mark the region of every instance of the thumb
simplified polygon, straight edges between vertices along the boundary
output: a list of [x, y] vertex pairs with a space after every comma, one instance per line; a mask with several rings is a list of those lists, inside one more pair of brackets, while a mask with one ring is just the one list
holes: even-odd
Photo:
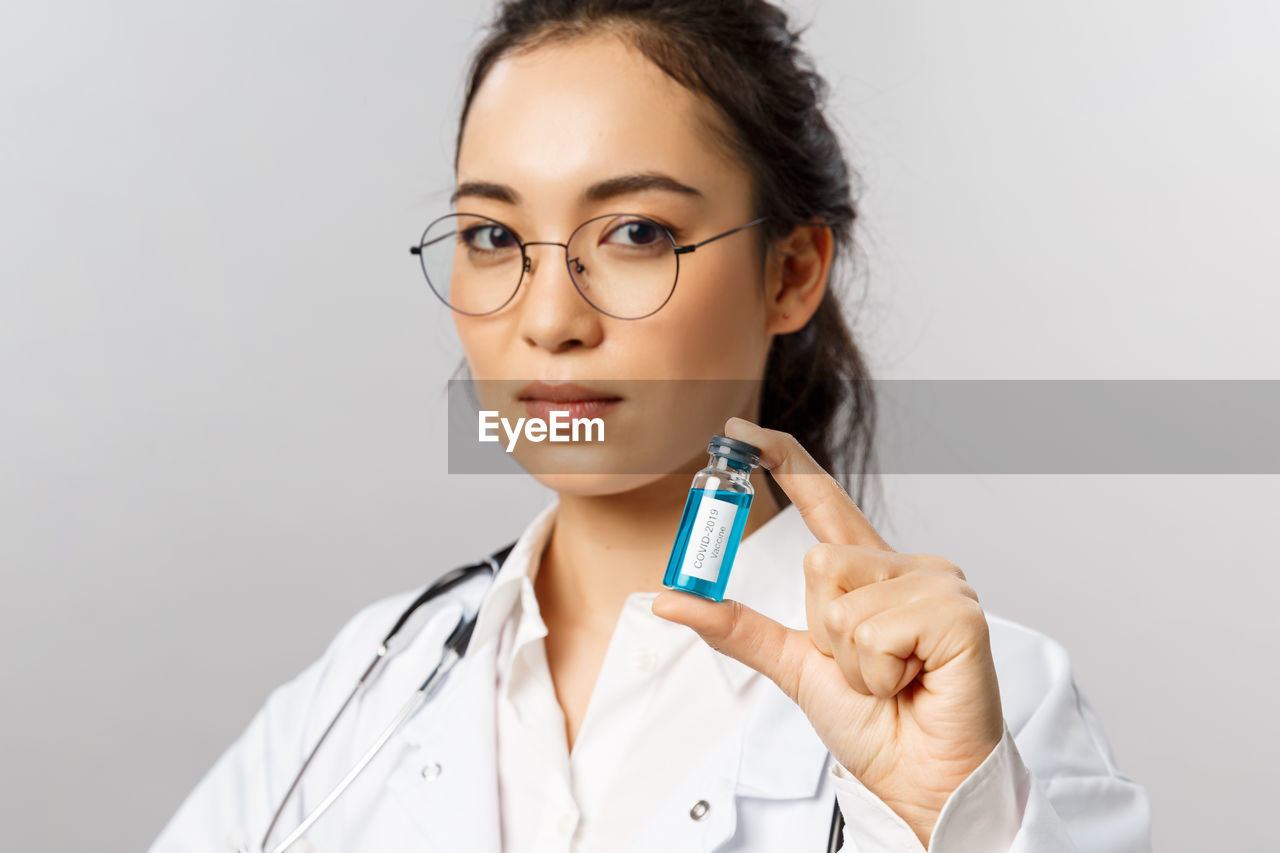
[[721, 602], [714, 602], [696, 595], [672, 590], [662, 590], [654, 600], [651, 609], [655, 615], [691, 628], [712, 648], [743, 663], [774, 681], [792, 700], [796, 700], [800, 668], [807, 639], [804, 632], [791, 629], [739, 602], [727, 599]]

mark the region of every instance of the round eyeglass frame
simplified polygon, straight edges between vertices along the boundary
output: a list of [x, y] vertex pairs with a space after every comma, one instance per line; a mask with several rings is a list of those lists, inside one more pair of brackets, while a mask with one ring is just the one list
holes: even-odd
[[[526, 273], [531, 272], [531, 262], [526, 247], [536, 245], [554, 245], [563, 247], [566, 267], [576, 290], [591, 307], [607, 316], [622, 320], [642, 319], [652, 315], [665, 306], [673, 294], [679, 278], [680, 256], [694, 252], [699, 247], [767, 221], [767, 216], [758, 217], [744, 224], [691, 244], [679, 244], [668, 227], [647, 216], [629, 213], [610, 213], [593, 217], [576, 226], [566, 242], [521, 240], [517, 231], [499, 220], [487, 216], [462, 212], [452, 212], [436, 218], [427, 225], [417, 245], [409, 246], [409, 252], [419, 257], [420, 265], [430, 288], [437, 298], [453, 311], [470, 316], [484, 316], [495, 313], [508, 305], [519, 291]], [[661, 303], [650, 312], [634, 316], [618, 315], [601, 308], [584, 293], [573, 271], [573, 259], [569, 257], [569, 247], [577, 233], [592, 222], [615, 217], [625, 217], [631, 220], [640, 220], [656, 227], [670, 241], [676, 265], [670, 289]], [[482, 312], [464, 311], [451, 304], [436, 286], [427, 270], [424, 249], [428, 232], [441, 221], [466, 216], [492, 223], [508, 231], [520, 246], [522, 259], [520, 275], [508, 297], [498, 307]]]

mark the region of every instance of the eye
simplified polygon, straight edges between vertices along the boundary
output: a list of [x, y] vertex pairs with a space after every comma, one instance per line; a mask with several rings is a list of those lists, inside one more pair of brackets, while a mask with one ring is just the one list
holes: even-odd
[[612, 229], [606, 236], [606, 242], [615, 242], [624, 246], [646, 247], [666, 242], [670, 242], [663, 228], [655, 222], [644, 219], [633, 219], [624, 222]]
[[460, 236], [462, 240], [469, 248], [479, 251], [499, 251], [518, 247], [518, 242], [513, 232], [502, 226], [495, 224], [485, 224], [465, 229]]

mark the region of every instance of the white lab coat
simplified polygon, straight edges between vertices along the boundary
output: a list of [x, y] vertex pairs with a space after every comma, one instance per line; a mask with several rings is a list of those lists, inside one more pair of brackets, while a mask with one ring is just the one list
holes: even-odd
[[[1042, 634], [987, 613], [1007, 731], [1002, 753], [1015, 767], [989, 778], [945, 831], [939, 826], [929, 850], [944, 853], [981, 853], [974, 845], [1016, 853], [1077, 850], [1134, 853], [1149, 851], [1149, 806], [1144, 789], [1116, 768], [1101, 724], [1073, 682], [1065, 649]], [[500, 853], [495, 733], [496, 641], [472, 647], [435, 699], [414, 716], [312, 830], [295, 850], [451, 853]], [[672, 853], [719, 851], [825, 851], [834, 800], [832, 759], [802, 712], [779, 689], [764, 691], [737, 736], [725, 737], [699, 769], [674, 785], [665, 804], [625, 851]], [[266, 825], [302, 761], [369, 662], [386, 632], [422, 588], [369, 604], [343, 627], [323, 655], [292, 681], [274, 690], [248, 727], [186, 799], [150, 849], [151, 853], [256, 850]], [[462, 607], [455, 597], [430, 606], [421, 635], [393, 659], [332, 734], [309, 769], [297, 802], [309, 810], [358, 759], [438, 660], [442, 645]], [[862, 853], [913, 849], [900, 840], [888, 841], [892, 813], [865, 811], [846, 828], [845, 852]], [[805, 625], [803, 590], [799, 587], [766, 603], [735, 596], [790, 626]], [[303, 807], [287, 811], [273, 844], [301, 821]], [[1012, 794], [1016, 775], [1031, 774], [1024, 802]], [[485, 590], [477, 581], [460, 592], [473, 608]], [[690, 804], [704, 799], [711, 806], [702, 820], [691, 820]], [[806, 532], [793, 534], [799, 556], [815, 541]]]

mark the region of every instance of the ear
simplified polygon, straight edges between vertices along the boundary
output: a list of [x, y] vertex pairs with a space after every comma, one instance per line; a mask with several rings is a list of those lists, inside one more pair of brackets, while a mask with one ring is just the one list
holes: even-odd
[[817, 310], [825, 292], [834, 254], [834, 239], [831, 228], [815, 220], [812, 224], [798, 225], [787, 235], [778, 239], [770, 246], [766, 295], [766, 333], [785, 334], [801, 329]]

